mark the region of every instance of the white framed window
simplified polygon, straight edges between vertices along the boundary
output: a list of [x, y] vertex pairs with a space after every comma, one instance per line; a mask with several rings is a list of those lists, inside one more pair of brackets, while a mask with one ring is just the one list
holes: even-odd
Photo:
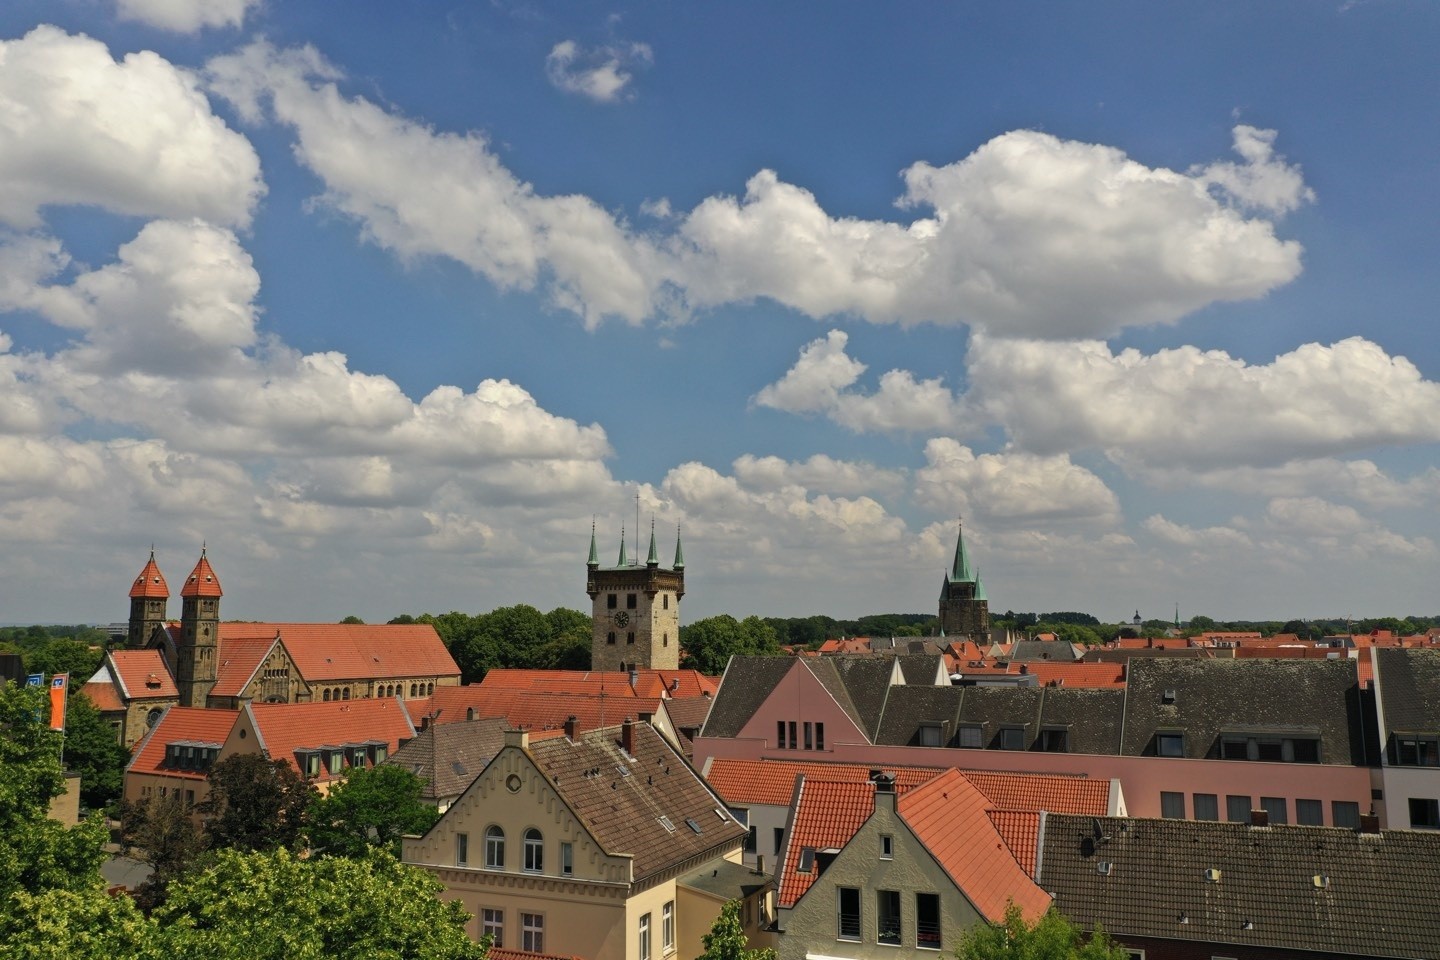
[[543, 872], [543, 838], [541, 832], [534, 828], [530, 828], [525, 831], [523, 838], [524, 850], [524, 870], [531, 872]]
[[651, 914], [647, 913], [639, 917], [638, 944], [639, 948], [638, 953], [639, 960], [651, 960]]
[[463, 832], [457, 832], [455, 839], [455, 851], [456, 865], [460, 867], [468, 866], [468, 834]]
[[485, 836], [485, 867], [493, 869], [503, 869], [505, 865], [505, 835], [503, 829], [496, 825], [492, 825], [487, 828]]
[[675, 904], [673, 900], [665, 903], [662, 909], [662, 951], [667, 955], [675, 951]]
[[888, 860], [893, 858], [893, 836], [886, 834], [880, 834], [880, 859]]
[[522, 949], [529, 952], [540, 953], [545, 952], [544, 939], [544, 914], [521, 912]]
[[573, 854], [573, 845], [569, 842], [562, 842], [560, 846], [560, 851], [561, 873], [565, 876], [572, 876], [574, 871]]
[[491, 937], [493, 947], [504, 948], [504, 911], [500, 909], [484, 908], [482, 912], [482, 920], [481, 931], [482, 935]]

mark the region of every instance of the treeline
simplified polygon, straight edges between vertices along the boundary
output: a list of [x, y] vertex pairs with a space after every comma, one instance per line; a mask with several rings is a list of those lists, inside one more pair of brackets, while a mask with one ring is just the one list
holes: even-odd
[[591, 616], [576, 610], [558, 607], [546, 613], [522, 604], [473, 615], [455, 611], [443, 614], [403, 615], [388, 621], [393, 624], [425, 623], [433, 626], [461, 670], [463, 683], [478, 683], [489, 670], [496, 668], [557, 669], [588, 669], [590, 665]]

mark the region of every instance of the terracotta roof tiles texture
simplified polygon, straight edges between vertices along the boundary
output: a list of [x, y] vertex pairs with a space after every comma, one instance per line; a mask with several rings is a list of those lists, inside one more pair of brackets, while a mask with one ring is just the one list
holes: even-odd
[[583, 960], [583, 958], [565, 955], [536, 953], [515, 949], [496, 947], [491, 947], [487, 955], [488, 960]]
[[177, 770], [163, 767], [167, 745], [182, 740], [219, 744], [223, 744], [237, 721], [238, 715], [234, 710], [223, 710], [174, 706], [168, 708], [139, 744], [126, 768], [127, 773], [148, 774], [161, 774], [195, 780], [205, 780], [206, 772], [202, 770]]
[[[263, 746], [270, 759], [286, 759], [299, 770], [295, 750], [376, 740], [386, 742], [388, 754], [397, 751], [400, 740], [412, 738], [416, 731], [398, 700], [383, 698], [345, 701], [284, 704], [250, 704], [246, 707], [253, 719]], [[331, 778], [328, 773], [322, 773], [321, 781]]]
[[966, 777], [996, 808], [1100, 816], [1108, 812], [1110, 784], [1106, 779], [1036, 774], [1015, 774], [970, 770], [963, 770]]
[[633, 685], [630, 673], [617, 671], [546, 670], [501, 668], [488, 671], [478, 686], [489, 689], [507, 688], [512, 689], [538, 688], [556, 692], [598, 694], [603, 690], [607, 697], [684, 698], [701, 696], [707, 691], [713, 696], [719, 686], [718, 678], [708, 677], [694, 670], [671, 670], [641, 669], [636, 671]]
[[[797, 761], [728, 759], [716, 757], [711, 761], [706, 779], [728, 804], [739, 806], [758, 804], [788, 806], [793, 798], [796, 777], [802, 775], [809, 780], [869, 784], [870, 771], [877, 768], [871, 765]], [[896, 777], [897, 786], [902, 790], [926, 782], [943, 772], [943, 768], [915, 768], [884, 766], [884, 771]]]
[[665, 700], [665, 709], [672, 722], [677, 728], [699, 730], [703, 725], [714, 702], [712, 697], [702, 695]]
[[1048, 908], [1052, 899], [1028, 875], [988, 816], [989, 802], [958, 770], [952, 770], [897, 798], [897, 812], [982, 916], [994, 924], [1002, 921], [1009, 902], [1013, 901], [1028, 921], [1037, 920]]
[[576, 716], [581, 732], [617, 723], [627, 718], [638, 719], [640, 714], [659, 712], [660, 699], [604, 697], [569, 693], [555, 693], [531, 688], [509, 688], [487, 689], [479, 685], [455, 687], [437, 687], [435, 693], [423, 707], [416, 701], [405, 702], [412, 715], [437, 712], [436, 724], [447, 724], [482, 718], [506, 718], [514, 729], [537, 730], [561, 728], [569, 716]]
[[224, 697], [234, 697], [239, 695], [254, 675], [259, 666], [274, 645], [276, 639], [272, 638], [256, 637], [232, 638], [223, 641], [220, 653], [220, 661], [217, 665], [215, 684], [211, 691], [211, 696]]
[[185, 598], [198, 597], [218, 598], [223, 596], [221, 585], [202, 549], [202, 554], [199, 560], [187, 578], [181, 590], [181, 596]]
[[113, 682], [108, 680], [97, 681], [93, 680], [84, 684], [81, 690], [96, 708], [103, 712], [120, 711], [126, 708]]
[[108, 653], [107, 658], [113, 667], [112, 675], [119, 683], [121, 694], [130, 700], [156, 698], [179, 698], [178, 689], [159, 650], [152, 649], [142, 650], [115, 650]]
[[874, 787], [870, 782], [838, 781], [807, 778], [798, 786], [799, 796], [787, 834], [786, 847], [777, 905], [782, 908], [792, 907], [808, 890], [818, 875], [815, 871], [803, 873], [799, 870], [801, 850], [808, 847], [817, 850], [844, 847], [874, 812]]
[[[579, 818], [599, 844], [610, 854], [632, 856], [632, 880], [637, 882], [700, 855], [738, 847], [747, 833], [689, 764], [651, 726], [637, 723], [632, 725], [633, 755], [627, 756], [621, 748], [622, 728], [616, 725], [581, 734], [574, 740], [558, 735], [530, 744], [529, 751], [538, 768], [548, 777], [572, 812]], [[660, 821], [667, 816], [669, 829]]]
[[222, 658], [226, 643], [233, 639], [280, 638], [293, 662], [308, 682], [324, 682], [361, 678], [395, 678], [441, 676], [459, 676], [460, 670], [433, 627], [427, 624], [316, 624], [294, 623], [224, 623], [219, 628]]
[[152, 552], [148, 562], [136, 579], [129, 594], [131, 598], [169, 599], [169, 589], [159, 569]]
[[1033, 878], [1036, 870], [1038, 842], [1041, 813], [1033, 810], [1011, 810], [991, 809], [986, 812], [991, 822], [1027, 875]]

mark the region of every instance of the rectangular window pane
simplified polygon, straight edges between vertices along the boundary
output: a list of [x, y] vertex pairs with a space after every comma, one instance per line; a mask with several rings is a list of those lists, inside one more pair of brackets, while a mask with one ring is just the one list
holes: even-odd
[[813, 750], [813, 730], [812, 723], [807, 721], [803, 723], [804, 750]]
[[1006, 750], [1024, 750], [1024, 731], [1020, 728], [1005, 728], [1001, 730], [1000, 741], [1000, 748]]
[[1164, 757], [1184, 757], [1184, 749], [1183, 734], [1173, 733], [1175, 734], [1156, 734], [1156, 755]]
[[1323, 805], [1320, 800], [1312, 799], [1296, 799], [1296, 824], [1318, 826], [1323, 825]]
[[794, 721], [787, 722], [788, 744], [788, 749], [797, 749], [797, 723]]
[[1195, 820], [1217, 821], [1219, 817], [1217, 796], [1213, 794], [1198, 794], [1193, 794], [1193, 808]]
[[482, 912], [482, 935], [489, 935], [492, 939], [492, 947], [504, 948], [504, 940], [503, 931], [504, 923], [503, 919], [504, 915], [503, 910], [486, 908]]
[[940, 906], [938, 894], [926, 893], [917, 893], [916, 898], [916, 948], [938, 950], [941, 946]]
[[1419, 829], [1435, 829], [1440, 828], [1440, 800], [1425, 798], [1409, 798], [1408, 802], [1410, 814], [1411, 827]]
[[1178, 792], [1161, 791], [1161, 814], [1162, 818], [1185, 819], [1185, 794]]
[[1293, 762], [1308, 763], [1316, 763], [1320, 762], [1319, 750], [1320, 744], [1318, 740], [1306, 739], [1298, 739], [1290, 741]]
[[662, 912], [662, 948], [667, 953], [672, 952], [675, 947], [674, 901], [669, 901], [664, 904]]
[[641, 916], [639, 920], [639, 960], [651, 960], [651, 915], [647, 913]]
[[982, 731], [980, 727], [969, 726], [960, 728], [958, 743], [960, 747], [967, 748], [979, 748], [983, 747]]
[[1349, 829], [1357, 829], [1359, 825], [1359, 802], [1343, 801], [1332, 801], [1332, 826]]
[[1068, 752], [1068, 734], [1066, 730], [1048, 729], [1041, 732], [1041, 750], [1047, 752]]
[[824, 722], [815, 722], [815, 728], [816, 750], [825, 750], [824, 731]]
[[1288, 824], [1288, 804], [1286, 798], [1280, 797], [1261, 797], [1261, 808], [1267, 812], [1269, 824]]
[[940, 746], [941, 740], [941, 726], [932, 724], [923, 724], [919, 730], [919, 746], [936, 747]]
[[1227, 795], [1227, 820], [1231, 822], [1250, 822], [1251, 797], [1246, 796]]
[[837, 935], [840, 939], [859, 940], [861, 931], [860, 906], [860, 892], [859, 888], [838, 887], [837, 892]]
[[785, 721], [781, 720], [777, 722], [777, 749], [784, 749], [786, 741], [786, 730]]
[[752, 825], [748, 829], [744, 847], [744, 852], [754, 854], [757, 850], [757, 844], [758, 828]]
[[778, 858], [783, 848], [784, 831], [784, 827], [775, 827], [773, 831], [774, 855]]
[[1221, 750], [1221, 758], [1228, 760], [1245, 760], [1249, 758], [1249, 746], [1248, 741], [1241, 739], [1223, 739]]
[[573, 875], [573, 845], [569, 842], [562, 842], [560, 847], [561, 863], [561, 869], [562, 875], [568, 876]]
[[541, 953], [545, 952], [544, 939], [544, 916], [539, 914], [521, 913], [522, 931], [522, 949], [530, 952]]
[[468, 833], [456, 833], [456, 864], [463, 867], [468, 865]]
[[898, 891], [881, 890], [876, 893], [877, 915], [877, 941], [882, 944], [900, 945], [901, 940], [900, 895]]

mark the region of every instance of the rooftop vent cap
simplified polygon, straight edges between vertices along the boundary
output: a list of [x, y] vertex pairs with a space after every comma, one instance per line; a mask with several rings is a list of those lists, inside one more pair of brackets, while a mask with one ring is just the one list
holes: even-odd
[[1312, 877], [1312, 884], [1317, 889], [1326, 889], [1330, 884], [1330, 879], [1328, 875], [1318, 874]]
[[1096, 867], [1098, 875], [1108, 876], [1112, 873], [1113, 865], [1111, 861], [1099, 861]]
[[1172, 704], [1176, 702], [1177, 696], [1177, 691], [1173, 688], [1168, 688], [1164, 690], [1162, 697], [1162, 702], [1166, 704]]
[[1221, 870], [1215, 868], [1207, 868], [1204, 872], [1204, 877], [1207, 882], [1214, 883], [1219, 883], [1222, 875]]

